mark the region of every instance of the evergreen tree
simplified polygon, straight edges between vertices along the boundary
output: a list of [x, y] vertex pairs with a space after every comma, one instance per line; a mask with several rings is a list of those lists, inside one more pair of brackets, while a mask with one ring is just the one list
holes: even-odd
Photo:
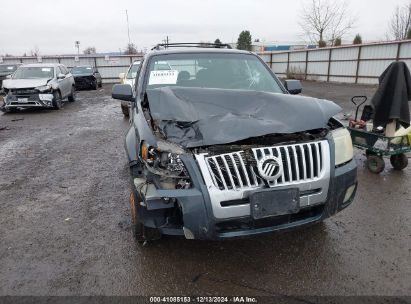
[[237, 45], [237, 49], [242, 50], [246, 50], [251, 51], [252, 49], [252, 37], [249, 31], [248, 30], [246, 31], [242, 31], [239, 36], [238, 38]]

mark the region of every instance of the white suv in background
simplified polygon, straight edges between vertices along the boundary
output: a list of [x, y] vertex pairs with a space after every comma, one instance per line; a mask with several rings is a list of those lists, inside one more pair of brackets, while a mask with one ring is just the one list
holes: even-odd
[[20, 66], [13, 74], [11, 78], [3, 81], [3, 91], [5, 95], [4, 104], [1, 110], [5, 112], [11, 112], [19, 109], [40, 107], [41, 108], [49, 108], [60, 109], [65, 98], [71, 102], [75, 101], [75, 84], [73, 76], [64, 65], [48, 63], [42, 64], [29, 64]]
[[[134, 92], [134, 86], [138, 73], [141, 62], [142, 61], [138, 60], [132, 63], [129, 68], [126, 74], [121, 72], [119, 76], [120, 80], [120, 84], [129, 84]], [[172, 69], [170, 65], [166, 61], [162, 61], [160, 62], [156, 62], [154, 66], [154, 70], [170, 70]], [[129, 102], [127, 102], [123, 101], [122, 103], [121, 101], [121, 108], [124, 115], [124, 116], [128, 117], [129, 115], [129, 106], [130, 106]]]
[[[123, 84], [129, 84], [133, 89], [134, 87], [135, 80], [141, 63], [140, 59], [132, 63], [128, 69], [126, 73], [120, 73], [119, 77], [120, 79], [120, 83]], [[130, 103], [122, 101], [124, 102], [121, 102], [121, 108], [124, 115], [124, 116], [128, 117], [129, 115], [129, 104]]]

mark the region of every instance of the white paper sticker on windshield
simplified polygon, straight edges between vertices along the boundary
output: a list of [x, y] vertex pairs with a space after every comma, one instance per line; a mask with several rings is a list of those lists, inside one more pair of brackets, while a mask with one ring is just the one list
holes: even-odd
[[177, 84], [178, 71], [176, 70], [159, 70], [157, 71], [151, 71], [150, 75], [149, 84], [150, 85], [172, 84]]
[[13, 67], [7, 67], [8, 70], [13, 70]]
[[51, 70], [51, 68], [42, 68], [42, 72], [50, 72]]

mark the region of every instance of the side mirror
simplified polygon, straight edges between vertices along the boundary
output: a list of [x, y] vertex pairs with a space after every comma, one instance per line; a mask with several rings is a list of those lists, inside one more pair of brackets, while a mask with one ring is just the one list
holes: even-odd
[[133, 95], [131, 86], [128, 84], [114, 84], [112, 90], [112, 97], [113, 99], [117, 99], [125, 101], [133, 101]]
[[60, 80], [65, 78], [67, 76], [65, 74], [61, 73], [59, 75], [58, 73], [57, 79], [61, 79]]
[[7, 75], [6, 78], [8, 79], [12, 79], [12, 75]]
[[120, 73], [119, 76], [120, 79], [124, 79], [125, 77], [125, 73]]
[[293, 95], [300, 94], [302, 91], [302, 85], [300, 81], [298, 80], [285, 80], [285, 87], [289, 93]]

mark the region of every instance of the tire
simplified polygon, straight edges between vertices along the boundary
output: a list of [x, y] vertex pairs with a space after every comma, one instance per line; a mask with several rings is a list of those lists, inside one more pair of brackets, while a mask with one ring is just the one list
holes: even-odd
[[396, 154], [398, 155], [393, 155], [390, 157], [390, 161], [392, 166], [395, 170], [402, 170], [408, 166], [408, 157], [404, 154]]
[[378, 155], [376, 153], [370, 150], [366, 150], [365, 153], [367, 157], [371, 155]]
[[130, 210], [132, 218], [133, 223], [132, 224], [132, 230], [134, 239], [139, 243], [142, 244], [145, 242], [144, 233], [144, 227], [139, 218], [137, 212], [137, 205], [140, 198], [140, 196], [135, 192], [137, 191], [132, 191], [130, 195], [129, 201], [130, 205]]
[[53, 98], [52, 105], [53, 103], [53, 108], [57, 110], [61, 109], [62, 105], [62, 101], [61, 94], [59, 91], [54, 91], [53, 94]]
[[381, 173], [384, 169], [385, 168], [385, 164], [384, 160], [381, 156], [375, 155], [369, 155], [367, 158], [367, 168], [368, 168], [370, 172], [377, 174]]
[[72, 86], [71, 93], [68, 97], [68, 101], [71, 102], [77, 101], [76, 100], [76, 91], [74, 86]]
[[162, 237], [158, 229], [147, 227], [143, 225], [141, 221], [137, 212], [137, 205], [141, 200], [140, 196], [137, 191], [131, 191], [129, 200], [132, 219], [133, 220], [132, 227], [133, 236], [137, 243], [142, 244], [151, 241], [157, 240]]
[[92, 84], [92, 88], [93, 90], [97, 90], [98, 86], [97, 80], [94, 80]]
[[122, 112], [125, 117], [129, 117], [129, 108], [128, 104], [124, 104], [122, 101], [121, 106], [121, 108]]

